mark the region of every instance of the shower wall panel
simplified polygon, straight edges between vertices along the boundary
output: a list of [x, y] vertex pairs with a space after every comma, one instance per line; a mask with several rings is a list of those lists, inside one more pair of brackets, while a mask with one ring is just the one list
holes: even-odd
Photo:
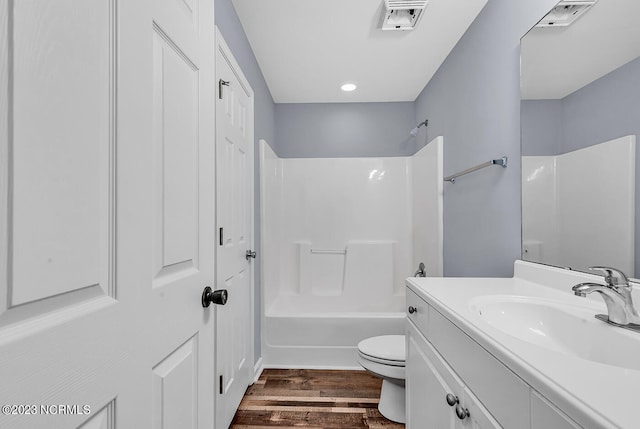
[[[387, 295], [402, 294], [405, 278], [411, 275], [411, 231], [409, 158], [394, 158], [282, 159], [282, 187], [280, 225], [280, 294], [308, 294], [322, 296], [358, 295], [374, 291]], [[364, 278], [371, 281], [359, 281]]]

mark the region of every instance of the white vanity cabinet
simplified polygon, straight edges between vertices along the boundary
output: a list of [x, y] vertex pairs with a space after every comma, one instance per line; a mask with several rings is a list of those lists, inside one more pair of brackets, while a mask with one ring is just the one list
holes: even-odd
[[466, 428], [489, 429], [501, 427], [490, 415], [443, 360], [413, 324], [409, 323], [406, 331], [408, 348], [406, 374], [407, 410], [407, 428], [434, 428], [443, 429]]
[[406, 328], [407, 348], [406, 367], [407, 429], [441, 429], [456, 428], [493, 429], [497, 428], [518, 429], [574, 429], [580, 427], [450, 321], [412, 291], [407, 289], [408, 322]]

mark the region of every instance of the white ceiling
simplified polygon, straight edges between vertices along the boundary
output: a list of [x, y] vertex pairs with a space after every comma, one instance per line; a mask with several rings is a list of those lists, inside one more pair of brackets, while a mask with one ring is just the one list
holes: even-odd
[[[381, 31], [377, 27], [384, 0], [232, 0], [275, 103], [364, 102], [414, 101], [484, 6], [488, 0], [430, 0], [421, 20], [414, 31]], [[358, 89], [350, 93], [341, 92], [340, 85], [347, 81], [357, 83]]]
[[523, 99], [561, 99], [597, 79], [640, 56], [640, 0], [599, 0], [587, 13], [568, 27], [546, 28], [534, 28], [522, 39], [521, 50], [521, 95]]

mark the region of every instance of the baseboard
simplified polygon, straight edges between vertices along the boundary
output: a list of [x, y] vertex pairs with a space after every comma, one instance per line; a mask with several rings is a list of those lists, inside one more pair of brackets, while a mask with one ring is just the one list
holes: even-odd
[[345, 370], [354, 371], [354, 370], [361, 371], [365, 369], [360, 366], [320, 365], [304, 365], [282, 364], [268, 364], [263, 367], [263, 369], [299, 369], [322, 370]]
[[260, 357], [254, 366], [254, 376], [253, 380], [251, 384], [253, 384], [258, 380], [264, 369], [263, 361], [262, 357]]

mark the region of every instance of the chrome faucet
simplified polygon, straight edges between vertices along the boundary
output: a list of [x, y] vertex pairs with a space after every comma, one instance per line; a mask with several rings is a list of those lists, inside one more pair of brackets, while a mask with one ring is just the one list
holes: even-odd
[[601, 271], [605, 274], [604, 279], [606, 284], [593, 283], [589, 282], [577, 284], [571, 288], [575, 295], [583, 297], [593, 292], [598, 292], [604, 300], [608, 311], [608, 317], [601, 315], [596, 315], [597, 318], [618, 325], [640, 325], [640, 316], [634, 306], [631, 293], [632, 289], [628, 282], [627, 276], [621, 271], [613, 268], [601, 266], [594, 266], [588, 268], [597, 271]]

